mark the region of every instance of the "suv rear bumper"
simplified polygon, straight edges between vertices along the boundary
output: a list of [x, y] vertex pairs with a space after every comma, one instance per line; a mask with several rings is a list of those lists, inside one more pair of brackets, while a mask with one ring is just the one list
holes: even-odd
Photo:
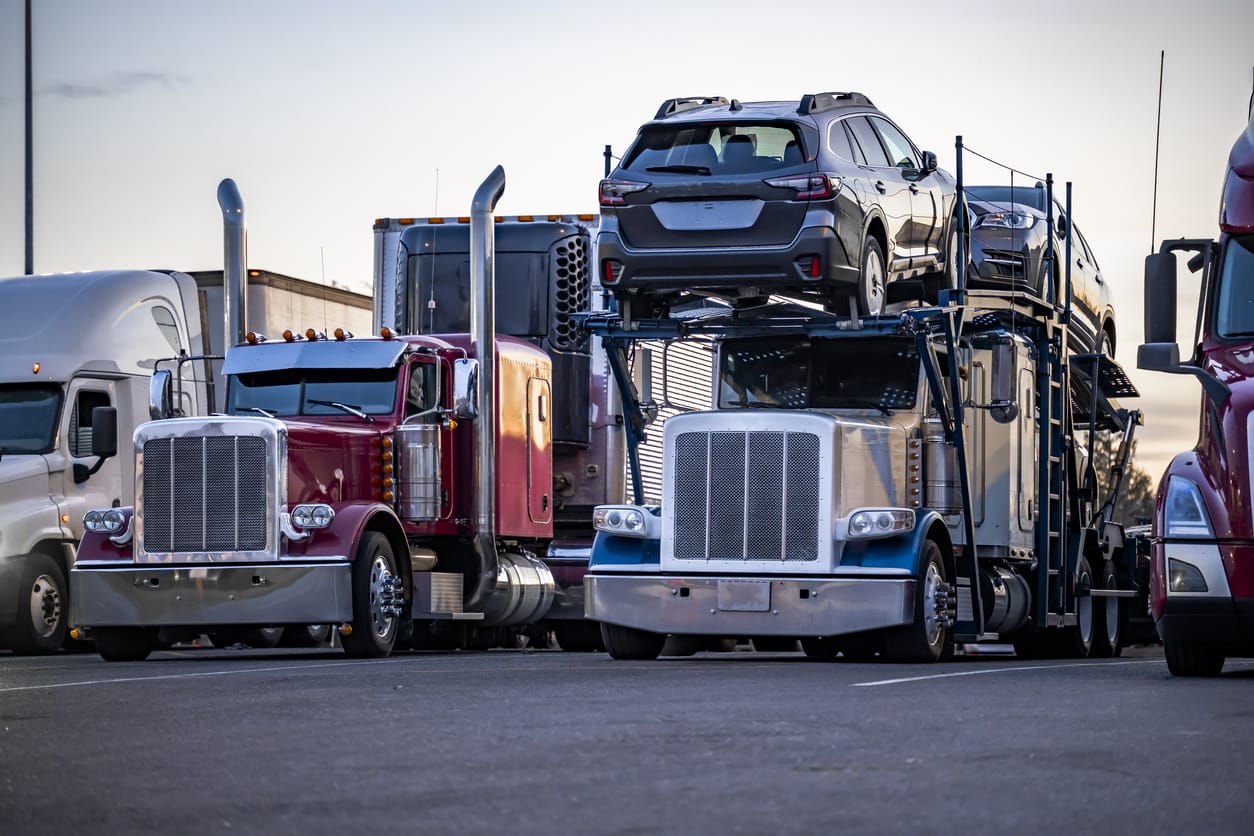
[[[614, 291], [657, 292], [673, 290], [724, 290], [745, 287], [760, 287], [772, 290], [792, 289], [812, 292], [824, 287], [856, 287], [859, 272], [858, 255], [847, 252], [833, 227], [804, 227], [792, 243], [784, 247], [637, 249], [626, 246], [617, 231], [603, 230], [598, 236], [598, 267], [603, 285]], [[606, 283], [605, 264], [608, 260], [623, 265], [618, 281]], [[820, 257], [822, 277], [808, 277], [810, 258]]]

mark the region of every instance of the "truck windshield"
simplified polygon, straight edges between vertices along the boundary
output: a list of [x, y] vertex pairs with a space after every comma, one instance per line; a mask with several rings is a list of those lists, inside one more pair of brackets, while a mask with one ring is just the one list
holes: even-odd
[[776, 339], [727, 341], [722, 350], [719, 404], [721, 408], [845, 409], [849, 408], [908, 409], [915, 405], [919, 382], [919, 360], [912, 338], [884, 337], [790, 340]]
[[267, 413], [273, 415], [343, 415], [352, 413], [342, 407], [332, 405], [337, 403], [367, 414], [389, 414], [393, 412], [397, 390], [397, 368], [381, 369], [294, 369], [235, 375], [229, 381], [228, 412], [232, 414]]
[[1216, 312], [1216, 332], [1221, 337], [1235, 338], [1242, 337], [1254, 337], [1254, 235], [1232, 238], [1226, 246], [1220, 276]]
[[0, 454], [29, 453], [47, 453], [53, 449], [62, 393], [58, 385], [0, 384]]

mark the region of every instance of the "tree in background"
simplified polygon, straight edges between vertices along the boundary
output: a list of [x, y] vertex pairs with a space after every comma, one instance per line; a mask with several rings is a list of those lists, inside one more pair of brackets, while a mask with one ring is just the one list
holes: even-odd
[[[1113, 520], [1126, 526], [1147, 523], [1152, 520], [1155, 504], [1155, 487], [1153, 477], [1135, 465], [1135, 447], [1129, 458]], [[1093, 441], [1093, 453], [1097, 479], [1099, 500], [1106, 497], [1112, 483], [1111, 467], [1117, 455], [1121, 436], [1113, 432], [1100, 432], [1095, 434]]]

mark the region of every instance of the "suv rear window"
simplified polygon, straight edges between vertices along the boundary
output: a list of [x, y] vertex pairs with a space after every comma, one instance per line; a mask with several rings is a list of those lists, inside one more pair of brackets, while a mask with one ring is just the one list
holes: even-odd
[[621, 167], [625, 171], [724, 174], [754, 173], [801, 165], [805, 160], [797, 130], [793, 126], [779, 123], [734, 123], [700, 124], [684, 124], [651, 126], [643, 130]]

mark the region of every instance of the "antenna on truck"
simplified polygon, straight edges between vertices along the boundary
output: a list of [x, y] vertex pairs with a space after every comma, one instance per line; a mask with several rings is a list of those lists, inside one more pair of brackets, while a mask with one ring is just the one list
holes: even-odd
[[1151, 241], [1150, 252], [1155, 252], [1156, 232], [1156, 214], [1158, 179], [1159, 153], [1161, 129], [1162, 92], [1163, 88], [1163, 73], [1165, 62], [1165, 50], [1160, 50], [1160, 70], [1157, 111], [1154, 176], [1151, 230]]

